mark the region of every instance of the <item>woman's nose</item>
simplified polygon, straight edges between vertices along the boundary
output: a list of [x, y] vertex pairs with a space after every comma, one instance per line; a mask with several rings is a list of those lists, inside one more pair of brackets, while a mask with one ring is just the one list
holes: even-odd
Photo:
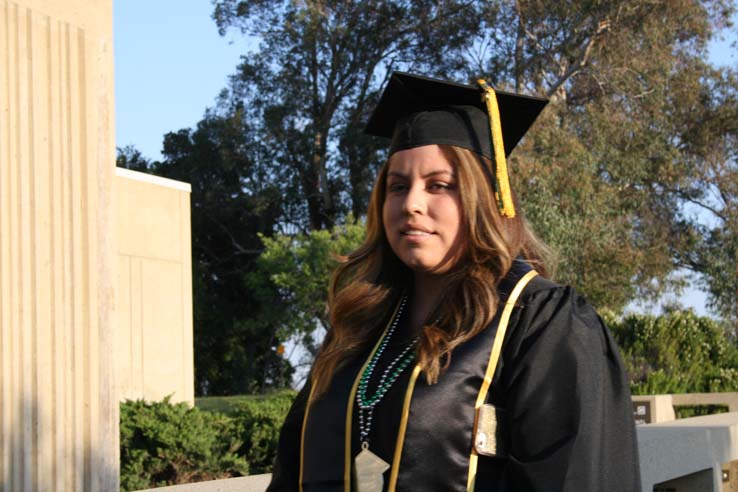
[[406, 194], [404, 204], [404, 211], [409, 214], [423, 213], [425, 211], [426, 203], [423, 191], [421, 186], [411, 186]]

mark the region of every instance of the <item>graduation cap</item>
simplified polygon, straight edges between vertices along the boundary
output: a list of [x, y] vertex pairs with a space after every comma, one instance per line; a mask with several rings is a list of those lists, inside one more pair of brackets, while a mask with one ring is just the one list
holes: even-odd
[[465, 148], [490, 159], [495, 165], [493, 184], [503, 216], [514, 217], [515, 212], [511, 197], [507, 172], [506, 159], [547, 103], [546, 99], [496, 91], [482, 80], [478, 81], [479, 86], [472, 86], [394, 71], [365, 129], [365, 133], [391, 139], [390, 154], [398, 151], [431, 144], [445, 144]]

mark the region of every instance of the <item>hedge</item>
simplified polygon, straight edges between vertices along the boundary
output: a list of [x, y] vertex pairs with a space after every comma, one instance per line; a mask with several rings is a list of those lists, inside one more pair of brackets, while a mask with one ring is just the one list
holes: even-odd
[[172, 404], [167, 397], [163, 402], [128, 401], [121, 404], [121, 489], [127, 491], [159, 486], [186, 483], [198, 481], [249, 475], [248, 462], [236, 453], [242, 444], [235, 425], [231, 418], [219, 413], [203, 412], [184, 403]]
[[274, 458], [276, 454], [277, 444], [282, 424], [296, 394], [295, 392], [289, 391], [243, 401], [235, 405], [230, 413], [238, 430], [240, 439], [243, 443], [237, 453], [246, 459], [250, 466], [251, 474], [271, 473]]
[[121, 468], [121, 491], [131, 491], [154, 487], [271, 472], [280, 428], [295, 394], [292, 390], [261, 397], [245, 397], [229, 399], [228, 403], [198, 399], [198, 406], [223, 408], [226, 412], [206, 410], [183, 403], [172, 404], [169, 397], [160, 402], [128, 401], [121, 403], [120, 442]]
[[605, 314], [604, 319], [617, 341], [630, 378], [631, 393], [636, 394], [661, 394], [738, 391], [738, 351], [733, 340], [727, 336], [723, 327], [711, 318], [698, 316], [691, 310], [671, 312], [660, 316], [633, 314], [620, 318]]

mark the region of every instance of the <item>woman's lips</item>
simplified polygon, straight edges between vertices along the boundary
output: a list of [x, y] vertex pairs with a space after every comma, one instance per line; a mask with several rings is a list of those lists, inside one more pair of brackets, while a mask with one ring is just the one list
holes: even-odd
[[426, 230], [417, 229], [413, 228], [414, 229], [406, 229], [401, 231], [401, 235], [404, 239], [406, 241], [410, 243], [421, 243], [434, 235], [434, 233]]

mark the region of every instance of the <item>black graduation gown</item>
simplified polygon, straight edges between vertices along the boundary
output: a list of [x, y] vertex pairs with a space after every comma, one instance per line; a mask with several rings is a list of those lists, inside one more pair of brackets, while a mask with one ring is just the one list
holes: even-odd
[[[487, 401], [505, 409], [509, 451], [505, 458], [479, 456], [474, 490], [488, 492], [564, 491], [568, 492], [595, 491], [641, 492], [635, 432], [627, 379], [613, 338], [590, 305], [569, 287], [561, 286], [537, 276], [526, 287], [513, 310], [502, 353]], [[428, 386], [421, 374], [412, 393], [402, 449], [397, 450], [401, 414], [410, 375], [409, 369], [394, 385], [375, 409], [370, 440], [371, 450], [390, 464], [398, 453], [395, 491], [466, 491], [475, 412], [474, 405], [495, 333], [497, 316], [488, 329], [454, 351], [450, 366], [436, 385]], [[304, 438], [303, 492], [344, 492], [346, 417], [349, 391], [368, 354], [363, 355], [338, 371], [327, 394], [311, 405]], [[299, 392], [283, 426], [269, 492], [298, 492], [301, 438], [309, 384]], [[359, 451], [357, 415], [354, 411], [351, 427], [351, 460]], [[381, 358], [379, 371], [398, 350], [397, 346]], [[391, 470], [385, 472], [384, 491], [388, 486]], [[508, 296], [503, 282], [500, 298]]]

